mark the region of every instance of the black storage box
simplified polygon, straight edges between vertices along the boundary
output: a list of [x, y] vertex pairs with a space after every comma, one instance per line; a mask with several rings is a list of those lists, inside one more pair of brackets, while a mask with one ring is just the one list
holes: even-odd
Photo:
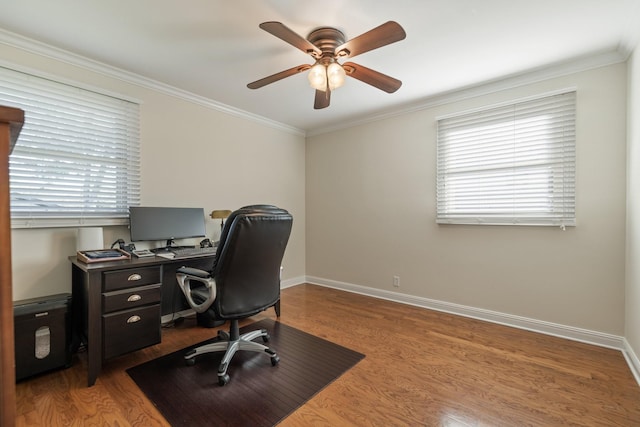
[[70, 314], [71, 294], [58, 294], [49, 296], [19, 301], [14, 301], [14, 321], [16, 372], [16, 381], [54, 369], [71, 366], [71, 351], [70, 346], [71, 336], [70, 329], [71, 325]]

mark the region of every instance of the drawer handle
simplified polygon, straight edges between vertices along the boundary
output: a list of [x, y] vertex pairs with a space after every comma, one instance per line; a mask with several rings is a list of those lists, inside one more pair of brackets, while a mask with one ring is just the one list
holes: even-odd
[[141, 320], [141, 317], [137, 315], [133, 315], [127, 319], [127, 323], [135, 323]]
[[142, 276], [139, 274], [135, 273], [130, 275], [127, 280], [130, 281], [137, 281], [142, 279]]
[[136, 294], [131, 294], [127, 299], [128, 302], [133, 302], [141, 300], [143, 298], [140, 295]]

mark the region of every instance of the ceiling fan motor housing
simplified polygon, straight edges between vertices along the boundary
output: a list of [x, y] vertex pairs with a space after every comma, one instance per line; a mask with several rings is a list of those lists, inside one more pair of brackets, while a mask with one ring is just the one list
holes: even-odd
[[[308, 35], [307, 40], [322, 51], [322, 56], [315, 59], [322, 59], [326, 58], [331, 59], [325, 62], [333, 62], [334, 57], [339, 53], [334, 51], [337, 47], [345, 43], [346, 39], [343, 33], [336, 28], [328, 27], [321, 27], [313, 31]], [[309, 52], [314, 56], [313, 53]]]

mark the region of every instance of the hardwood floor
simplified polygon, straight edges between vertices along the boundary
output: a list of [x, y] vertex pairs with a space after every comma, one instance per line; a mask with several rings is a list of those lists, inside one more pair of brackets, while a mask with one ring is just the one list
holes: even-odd
[[[365, 359], [314, 397], [282, 422], [280, 426], [554, 426], [569, 425], [598, 426], [640, 426], [640, 389], [620, 352], [558, 338], [312, 285], [301, 285], [283, 290], [281, 322], [366, 354]], [[162, 417], [123, 370], [214, 336], [215, 330], [196, 327], [195, 320], [188, 319], [179, 327], [163, 330], [162, 344], [108, 361], [94, 387], [86, 388], [86, 360], [83, 353], [74, 356], [74, 365], [70, 368], [21, 382], [16, 387], [18, 426], [168, 426]], [[276, 318], [273, 309], [254, 317]], [[217, 425], [213, 413], [211, 426]]]

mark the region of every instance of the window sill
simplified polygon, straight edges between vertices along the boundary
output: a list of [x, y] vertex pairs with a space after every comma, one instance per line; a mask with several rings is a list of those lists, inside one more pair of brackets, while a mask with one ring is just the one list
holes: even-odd
[[25, 229], [48, 228], [83, 227], [106, 226], [128, 225], [128, 218], [24, 218], [20, 219], [11, 219], [11, 229]]

